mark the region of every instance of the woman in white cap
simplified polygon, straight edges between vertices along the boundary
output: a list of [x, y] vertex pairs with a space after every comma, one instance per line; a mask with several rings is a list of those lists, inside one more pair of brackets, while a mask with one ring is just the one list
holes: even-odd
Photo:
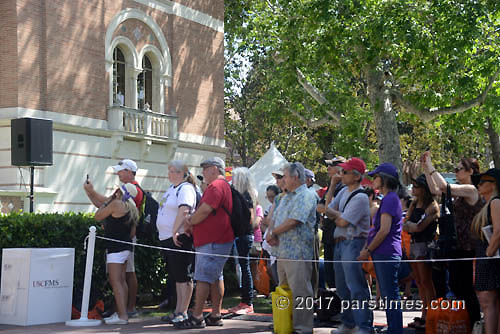
[[[136, 186], [130, 183], [126, 183], [116, 190], [109, 201], [99, 208], [95, 214], [95, 220], [103, 220], [103, 225], [106, 238], [124, 241], [131, 242], [131, 233], [135, 226], [138, 220], [139, 214], [133, 198], [137, 195], [137, 190]], [[113, 290], [117, 312], [105, 319], [106, 324], [128, 324], [127, 303], [127, 295], [128, 291], [125, 278], [126, 276], [126, 262], [132, 249], [132, 245], [113, 241], [106, 241], [107, 261], [107, 269], [111, 286]]]

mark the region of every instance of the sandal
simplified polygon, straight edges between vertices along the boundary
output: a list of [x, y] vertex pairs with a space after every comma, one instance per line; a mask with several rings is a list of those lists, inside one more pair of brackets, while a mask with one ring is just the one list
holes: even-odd
[[223, 326], [223, 324], [222, 317], [220, 316], [213, 317], [211, 313], [209, 313], [205, 318], [206, 327], [207, 326]]
[[180, 322], [177, 322], [173, 324], [175, 329], [196, 329], [205, 328], [206, 326], [205, 320], [202, 318], [203, 319], [198, 319], [193, 316], [189, 316], [187, 319]]

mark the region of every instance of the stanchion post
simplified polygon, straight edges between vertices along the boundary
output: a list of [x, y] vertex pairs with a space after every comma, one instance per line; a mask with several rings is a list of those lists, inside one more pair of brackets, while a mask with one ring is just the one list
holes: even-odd
[[94, 253], [96, 234], [96, 229], [94, 225], [89, 228], [89, 236], [87, 246], [87, 252], [85, 274], [81, 310], [81, 315], [80, 319], [67, 321], [65, 325], [72, 326], [96, 326], [101, 324], [101, 320], [92, 319], [88, 319], [88, 311], [90, 294], [92, 274]]

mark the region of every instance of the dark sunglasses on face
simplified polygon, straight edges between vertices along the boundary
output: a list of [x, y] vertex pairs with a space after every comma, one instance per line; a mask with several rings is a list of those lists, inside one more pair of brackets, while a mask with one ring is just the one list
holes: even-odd
[[275, 178], [279, 180], [283, 178], [283, 176], [281, 175], [275, 174]]
[[463, 167], [455, 167], [454, 170], [455, 173], [457, 173], [461, 170], [466, 169]]

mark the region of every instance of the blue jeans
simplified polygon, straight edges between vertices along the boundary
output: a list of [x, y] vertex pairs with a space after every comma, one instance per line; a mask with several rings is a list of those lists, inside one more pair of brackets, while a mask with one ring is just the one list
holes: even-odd
[[[342, 263], [334, 262], [335, 280], [338, 296], [344, 301], [356, 301], [359, 307], [354, 306], [344, 310], [340, 319], [344, 325], [350, 328], [358, 326], [363, 333], [373, 333], [373, 311], [369, 309], [370, 294], [361, 263]], [[365, 244], [366, 239], [356, 238], [352, 240], [346, 240], [338, 242], [335, 246], [334, 261], [356, 261], [356, 260]]]
[[[388, 326], [388, 334], [403, 334], [402, 306], [400, 303], [400, 298], [398, 280], [398, 273], [401, 262], [375, 262], [374, 265], [378, 283], [380, 286], [381, 297], [386, 300], [386, 314]], [[394, 256], [377, 254], [372, 254], [372, 259], [375, 261], [395, 260], [400, 261], [402, 257], [398, 256]]]
[[237, 259], [241, 269], [241, 292], [242, 302], [252, 306], [253, 294], [253, 281], [250, 268], [249, 253], [254, 239], [254, 235], [247, 235], [243, 237], [238, 237], [235, 241], [238, 254], [239, 258]]

